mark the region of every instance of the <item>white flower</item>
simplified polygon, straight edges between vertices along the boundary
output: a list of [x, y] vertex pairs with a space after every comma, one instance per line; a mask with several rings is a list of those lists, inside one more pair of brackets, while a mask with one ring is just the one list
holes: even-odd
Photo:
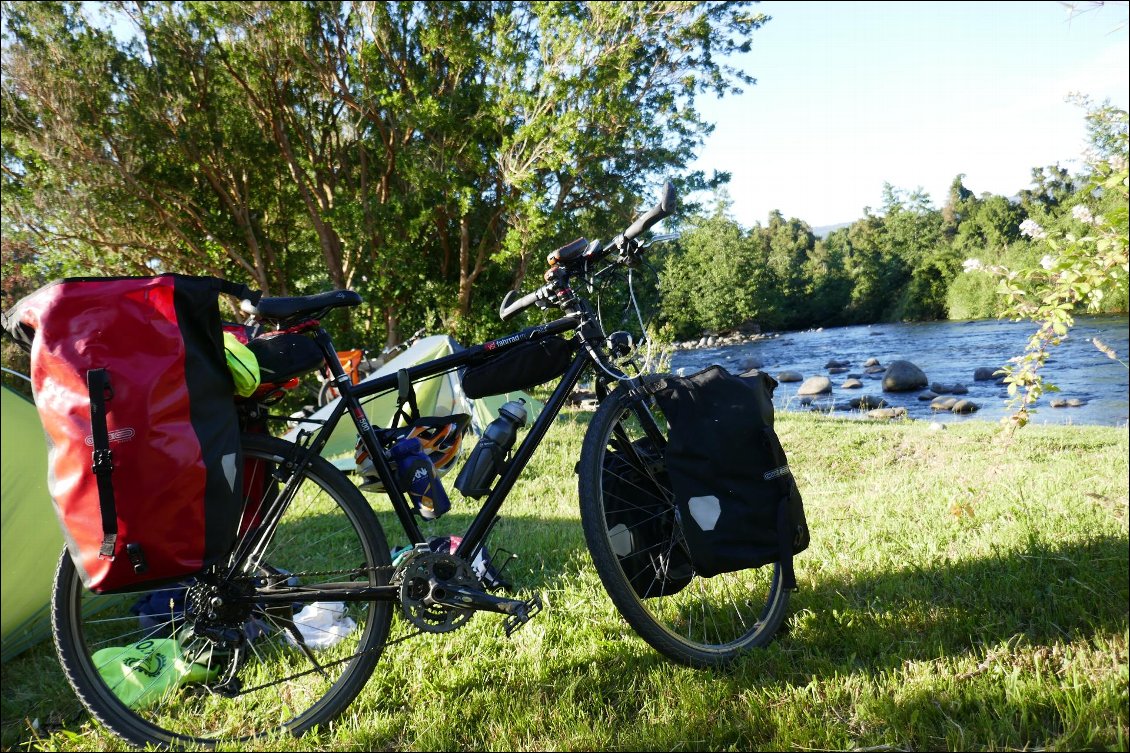
[[1076, 205], [1072, 211], [1073, 217], [1077, 220], [1090, 224], [1095, 220], [1089, 208], [1083, 205]]
[[978, 259], [974, 258], [970, 258], [963, 262], [963, 271], [967, 273], [978, 270], [983, 268], [982, 262]]
[[1023, 221], [1019, 227], [1021, 234], [1037, 240], [1043, 239], [1047, 237], [1046, 233], [1040, 225], [1030, 218]]
[[1051, 270], [1055, 264], [1056, 260], [1050, 255], [1045, 255], [1040, 261], [1041, 267], [1046, 270]]

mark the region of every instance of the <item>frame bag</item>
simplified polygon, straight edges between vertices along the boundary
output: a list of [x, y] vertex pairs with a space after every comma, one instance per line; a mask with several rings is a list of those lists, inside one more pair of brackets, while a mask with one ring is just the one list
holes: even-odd
[[769, 375], [755, 371], [736, 377], [717, 365], [687, 377], [668, 376], [649, 387], [670, 423], [670, 440], [666, 450], [667, 466], [675, 496], [676, 508], [692, 562], [698, 575], [708, 576], [780, 562], [783, 588], [796, 589], [792, 557], [809, 546], [809, 533], [799, 492], [773, 425], [772, 393], [777, 383]]
[[[475, 399], [528, 389], [563, 375], [572, 361], [577, 342], [554, 335], [508, 347], [506, 351], [468, 368], [464, 371], [461, 381], [464, 392], [468, 398]], [[485, 345], [486, 351], [494, 350], [498, 341], [493, 341]]]
[[219, 292], [257, 299], [246, 287], [215, 278], [166, 274], [152, 277], [74, 278], [51, 283], [23, 299], [3, 316], [4, 329], [31, 352], [32, 387], [49, 448], [49, 488], [68, 548], [86, 587], [97, 593], [130, 591], [196, 574], [226, 556], [234, 543], [241, 515], [242, 456], [233, 380], [226, 363], [218, 304]]

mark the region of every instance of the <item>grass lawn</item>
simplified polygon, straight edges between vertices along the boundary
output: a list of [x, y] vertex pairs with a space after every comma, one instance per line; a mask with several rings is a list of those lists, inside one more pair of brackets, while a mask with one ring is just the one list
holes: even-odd
[[[568, 412], [560, 418], [503, 511], [491, 543], [520, 555], [506, 571], [520, 589], [543, 593], [548, 609], [507, 640], [498, 615], [478, 614], [458, 633], [416, 638], [390, 648], [360, 697], [335, 725], [302, 738], [264, 742], [256, 750], [755, 750], [869, 749], [876, 750], [1128, 749], [1128, 633], [1130, 550], [1128, 539], [1128, 437], [1126, 428], [1029, 426], [1008, 439], [996, 423], [972, 420], [932, 432], [925, 422], [874, 423], [803, 414], [780, 414], [777, 427], [805, 501], [813, 545], [796, 560], [799, 591], [793, 595], [788, 621], [775, 642], [724, 672], [694, 670], [671, 664], [635, 636], [611, 606], [591, 565], [580, 528], [573, 469], [589, 414]], [[123, 748], [81, 710], [46, 643], [3, 666], [3, 748], [8, 749], [101, 750]], [[454, 509], [426, 533], [459, 532], [469, 523], [473, 509], [453, 493]], [[391, 544], [397, 544], [392, 515], [381, 513]]]

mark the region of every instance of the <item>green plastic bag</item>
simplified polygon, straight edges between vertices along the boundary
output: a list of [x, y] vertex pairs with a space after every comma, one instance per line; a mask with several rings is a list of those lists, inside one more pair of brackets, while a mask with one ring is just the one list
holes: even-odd
[[93, 654], [93, 661], [101, 677], [118, 698], [132, 708], [144, 708], [157, 702], [169, 691], [179, 685], [189, 683], [199, 683], [216, 678], [220, 669], [210, 670], [205, 666], [187, 661], [179, 643], [172, 639], [148, 639], [123, 647], [111, 647], [99, 650]]
[[260, 372], [257, 359], [253, 352], [242, 343], [230, 332], [223, 333], [226, 361], [234, 380], [237, 394], [243, 397], [247, 397], [253, 394], [260, 384]]

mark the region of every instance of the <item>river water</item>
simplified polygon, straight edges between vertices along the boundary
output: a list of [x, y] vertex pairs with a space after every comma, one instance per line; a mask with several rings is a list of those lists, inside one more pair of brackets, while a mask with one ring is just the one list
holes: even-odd
[[[780, 383], [773, 398], [778, 410], [827, 410], [833, 401], [841, 404], [861, 395], [884, 399], [889, 406], [905, 406], [910, 418], [941, 421], [998, 420], [1009, 414], [1007, 388], [993, 381], [974, 381], [973, 374], [978, 367], [1001, 367], [1012, 357], [1022, 354], [1036, 326], [1030, 322], [979, 320], [963, 322], [935, 322], [867, 325], [768, 335], [761, 340], [722, 347], [678, 350], [671, 359], [671, 370], [686, 375], [716, 363], [737, 374], [746, 358], [760, 359], [764, 371], [774, 376], [785, 370], [798, 371], [806, 378], [823, 374], [831, 379], [834, 391], [811, 406], [802, 405], [796, 394], [801, 382]], [[1037, 404], [1031, 423], [1080, 424], [1126, 426], [1130, 415], [1127, 367], [1100, 352], [1090, 341], [1094, 337], [1113, 349], [1123, 362], [1130, 362], [1127, 317], [1079, 317], [1062, 344], [1050, 349], [1050, 357], [1042, 372], [1045, 380], [1061, 388], [1059, 393], [1046, 393]], [[863, 374], [863, 363], [874, 356], [884, 367], [896, 360], [909, 360], [923, 370], [930, 382], [966, 385], [969, 394], [956, 397], [970, 399], [980, 407], [976, 413], [961, 415], [931, 410], [929, 401], [917, 400], [918, 392], [884, 393], [881, 380], [862, 376], [863, 388], [842, 389], [847, 374], [830, 375], [824, 365], [831, 360], [848, 361], [851, 374]], [[1050, 400], [1076, 398], [1086, 403], [1079, 407], [1050, 408]], [[847, 417], [864, 415], [862, 411], [837, 410], [835, 414]]]

